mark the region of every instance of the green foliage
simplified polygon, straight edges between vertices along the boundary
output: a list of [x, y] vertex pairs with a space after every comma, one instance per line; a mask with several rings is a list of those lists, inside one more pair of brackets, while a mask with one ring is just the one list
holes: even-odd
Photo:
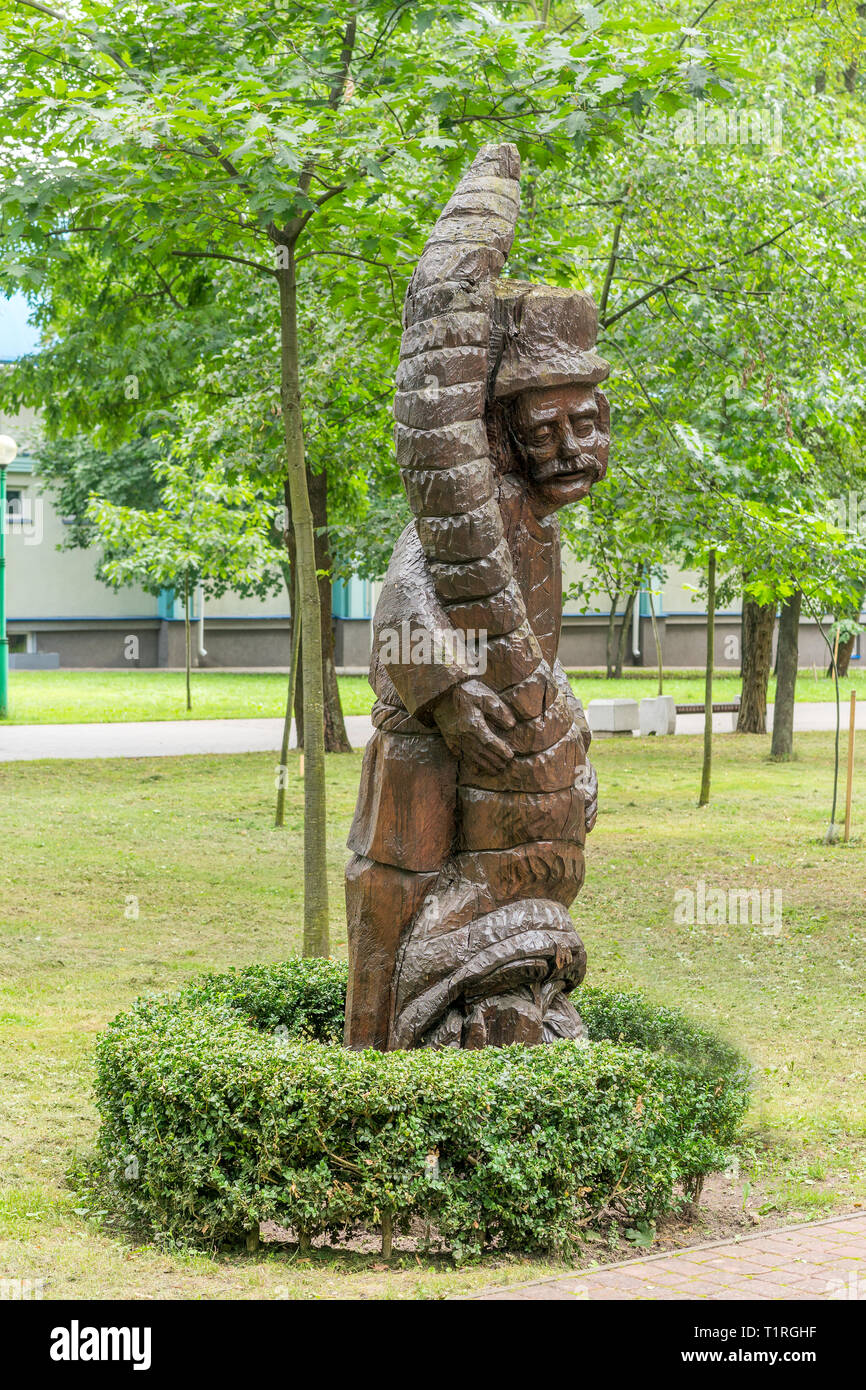
[[295, 957], [277, 965], [255, 965], [218, 974], [209, 974], [193, 982], [180, 996], [183, 1001], [193, 1006], [211, 1003], [224, 1003], [237, 1010], [261, 1031], [272, 1032], [279, 1028], [282, 1036], [295, 1040], [337, 1043], [342, 1040], [348, 975], [347, 963], [327, 958], [301, 958]]
[[230, 587], [237, 591], [261, 593], [283, 586], [276, 553], [266, 540], [273, 508], [268, 508], [247, 479], [230, 483], [217, 462], [203, 465], [187, 446], [177, 445], [173, 459], [161, 461], [154, 469], [162, 488], [161, 506], [154, 511], [115, 505], [101, 498], [91, 497], [86, 517], [107, 554], [101, 569], [106, 579], [117, 586], [137, 582], [153, 592], [178, 586], [188, 595], [199, 582], [207, 592], [220, 596]]
[[[861, 592], [864, 561], [826, 521], [828, 501], [862, 473], [863, 312], [859, 250], [862, 239], [863, 17], [854, 0], [839, 0], [830, 13], [781, 1], [723, 7], [613, 0], [604, 6], [451, 4], [422, 8], [370, 0], [276, 9], [270, 1], [179, 7], [86, 0], [65, 18], [55, 8], [1, 0], [5, 46], [0, 66], [6, 97], [0, 120], [0, 285], [30, 294], [44, 339], [42, 351], [0, 374], [0, 404], [39, 406], [49, 435], [85, 433], [102, 447], [177, 427], [181, 399], [190, 407], [184, 428], [194, 443], [216, 438], [229, 466], [279, 485], [284, 465], [277, 388], [276, 249], [297, 239], [300, 357], [308, 465], [326, 471], [334, 573], [380, 577], [405, 513], [389, 442], [389, 403], [403, 291], [426, 233], [464, 165], [484, 139], [515, 139], [524, 162], [523, 211], [509, 271], [592, 291], [600, 304], [601, 350], [611, 358], [616, 427], [612, 472], [567, 538], [608, 593], [632, 586], [635, 564], [705, 566], [708, 548], [717, 551], [723, 602], [749, 572], [754, 597], [807, 587], [815, 603], [840, 610]], [[117, 502], [124, 459], [105, 454], [103, 496]]]
[[[300, 358], [308, 464], [316, 474], [326, 469], [335, 572], [380, 576], [406, 513], [390, 448], [390, 399], [403, 291], [426, 234], [464, 166], [485, 139], [514, 140], [535, 170], [560, 171], [624, 140], [651, 106], [668, 118], [700, 93], [717, 99], [740, 69], [736, 37], [696, 34], [686, 8], [663, 19], [649, 0], [611, 8], [507, 5], [480, 6], [469, 0], [422, 8], [379, 0], [288, 7], [263, 0], [182, 6], [85, 0], [71, 8], [0, 0], [4, 42], [0, 65], [5, 100], [0, 115], [0, 289], [28, 294], [42, 333], [41, 351], [0, 374], [0, 405], [38, 407], [49, 437], [83, 434], [102, 449], [106, 483], [93, 491], [118, 502], [119, 442], [177, 429], [181, 400], [188, 402], [185, 432], [218, 436], [231, 465], [281, 483], [286, 463], [275, 394], [279, 327], [277, 276], [281, 252], [297, 244]], [[52, 482], [62, 485], [75, 460], [56, 457]], [[549, 224], [540, 244], [557, 243]]]
[[[609, 386], [615, 421], [610, 473], [566, 528], [566, 542], [587, 566], [578, 596], [598, 609], [598, 593], [628, 590], [635, 561], [657, 570], [667, 565], [706, 570], [709, 549], [716, 551], [722, 609], [745, 591], [762, 602], [778, 602], [799, 587], [820, 607], [837, 611], [851, 593], [859, 600], [866, 558], [861, 540], [831, 524], [834, 500], [863, 478], [863, 297], [858, 252], [863, 227], [862, 162], [864, 110], [862, 80], [842, 82], [843, 67], [862, 68], [863, 10], [838, 10], [839, 34], [819, 12], [800, 12], [784, 3], [756, 10], [751, 4], [709, 10], [700, 28], [734, 30], [749, 55], [749, 76], [728, 93], [670, 117], [658, 103], [643, 113], [623, 141], [604, 150], [579, 176], [546, 173], [534, 186], [535, 260], [528, 269], [543, 276], [546, 261], [559, 262], [561, 282], [592, 290], [600, 306], [600, 351], [613, 362]], [[815, 80], [827, 63], [833, 76], [824, 86]], [[844, 32], [848, 57], [836, 46]]]
[[338, 1044], [346, 970], [332, 961], [298, 960], [203, 978], [172, 999], [143, 1000], [115, 1019], [98, 1043], [96, 1095], [101, 1115], [98, 1171], [111, 1206], [138, 1228], [210, 1245], [236, 1241], [269, 1219], [310, 1238], [325, 1232], [333, 1241], [353, 1226], [377, 1226], [387, 1214], [398, 1231], [421, 1219], [436, 1229], [458, 1259], [477, 1254], [486, 1245], [567, 1252], [587, 1226], [609, 1213], [638, 1227], [677, 1205], [676, 1185], [693, 1192], [704, 1174], [721, 1169], [748, 1101], [748, 1070], [737, 1053], [672, 1010], [656, 1010], [636, 997], [585, 989], [578, 1000], [588, 1017], [592, 1042], [468, 1051], [351, 1052]]
[[686, 1020], [680, 1011], [663, 1005], [653, 1004], [633, 992], [617, 992], [584, 985], [571, 996], [587, 1026], [591, 1040], [611, 1039], [624, 1044], [675, 1058], [682, 1068], [696, 1076], [708, 1077], [714, 1074], [735, 1076], [743, 1062], [737, 1051], [714, 1033]]
[[109, 453], [97, 448], [86, 434], [77, 434], [67, 439], [49, 440], [43, 437], [38, 446], [38, 470], [40, 481], [50, 488], [57, 511], [63, 517], [66, 528], [62, 544], [64, 549], [90, 546], [94, 537], [94, 527], [87, 516], [91, 496], [97, 494], [110, 504], [149, 511], [159, 504], [159, 487], [154, 471], [160, 457], [160, 445], [150, 436], [138, 434], [122, 442]]

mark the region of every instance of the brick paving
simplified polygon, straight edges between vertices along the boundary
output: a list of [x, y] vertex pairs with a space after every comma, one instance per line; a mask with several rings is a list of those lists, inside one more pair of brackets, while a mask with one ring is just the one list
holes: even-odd
[[794, 1301], [825, 1299], [866, 1301], [866, 1211], [850, 1215], [641, 1258], [588, 1270], [581, 1270], [540, 1281], [483, 1291], [467, 1297], [486, 1300], [771, 1300]]

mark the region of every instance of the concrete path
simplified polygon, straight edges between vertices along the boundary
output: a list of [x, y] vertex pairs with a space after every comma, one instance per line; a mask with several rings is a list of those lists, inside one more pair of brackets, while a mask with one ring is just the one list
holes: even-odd
[[[282, 739], [282, 720], [278, 718], [134, 722], [97, 724], [9, 725], [0, 727], [0, 761], [47, 759], [172, 756], [194, 754], [277, 752]], [[822, 703], [805, 703], [796, 705], [795, 727], [796, 731], [835, 729], [835, 705]], [[365, 746], [373, 731], [369, 716], [346, 716], [346, 725], [351, 744], [357, 748]], [[680, 715], [677, 719], [677, 734], [700, 734], [703, 730], [703, 715]], [[731, 714], [714, 715], [714, 731], [722, 733], [731, 731]], [[866, 700], [857, 707], [857, 729], [866, 729]], [[848, 708], [843, 709], [843, 730], [847, 728]]]
[[[794, 731], [835, 731], [836, 723], [835, 701], [825, 702], [800, 702], [795, 704]], [[677, 734], [703, 734], [704, 714], [677, 715]], [[735, 714], [713, 714], [713, 732], [730, 732], [735, 726]], [[866, 701], [858, 700], [855, 725], [858, 730], [866, 729]], [[848, 696], [843, 698], [840, 713], [840, 726], [843, 732], [847, 731], [849, 718]], [[769, 732], [773, 726], [774, 707], [771, 703], [768, 707], [767, 727]]]
[[679, 1300], [850, 1300], [866, 1302], [866, 1211], [803, 1225], [632, 1260], [589, 1271], [578, 1271], [538, 1282], [485, 1291], [468, 1297], [481, 1300]]
[[[282, 740], [283, 720], [279, 718], [132, 722], [102, 724], [17, 725], [0, 727], [0, 760], [72, 759], [171, 756], [195, 754], [278, 752]], [[372, 726], [368, 716], [348, 716], [345, 721], [352, 746], [363, 747], [371, 736]]]

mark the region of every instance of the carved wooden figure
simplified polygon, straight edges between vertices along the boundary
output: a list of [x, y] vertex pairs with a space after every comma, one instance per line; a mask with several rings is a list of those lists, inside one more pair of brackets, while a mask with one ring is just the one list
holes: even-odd
[[414, 518], [395, 547], [375, 617], [370, 680], [377, 697], [352, 830], [346, 883], [350, 960], [345, 1040], [350, 1048], [472, 1047], [579, 1037], [585, 1030], [567, 995], [584, 976], [585, 953], [568, 911], [584, 879], [584, 838], [596, 816], [596, 778], [587, 758], [590, 730], [557, 657], [561, 612], [561, 559], [557, 509], [585, 496], [607, 467], [610, 410], [598, 387], [609, 367], [595, 352], [597, 313], [586, 294], [498, 278], [513, 239], [519, 204], [519, 158], [514, 145], [483, 148], [439, 217], [408, 287], [395, 404], [397, 455]]

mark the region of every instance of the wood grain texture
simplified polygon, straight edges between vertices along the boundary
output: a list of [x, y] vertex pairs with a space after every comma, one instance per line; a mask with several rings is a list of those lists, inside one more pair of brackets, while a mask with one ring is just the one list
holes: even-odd
[[595, 818], [596, 782], [587, 758], [590, 730], [557, 659], [562, 597], [558, 507], [583, 496], [606, 469], [610, 417], [598, 387], [608, 367], [595, 353], [596, 310], [587, 295], [498, 279], [518, 224], [520, 162], [515, 146], [482, 148], [432, 230], [406, 293], [394, 408], [396, 454], [414, 519], [396, 545], [375, 615], [370, 679], [377, 696], [374, 737], [365, 757], [347, 875], [351, 981], [345, 1040], [351, 1047], [485, 1046], [583, 1036], [582, 1023], [566, 997], [584, 975], [586, 955], [567, 910], [583, 882], [585, 837]]

